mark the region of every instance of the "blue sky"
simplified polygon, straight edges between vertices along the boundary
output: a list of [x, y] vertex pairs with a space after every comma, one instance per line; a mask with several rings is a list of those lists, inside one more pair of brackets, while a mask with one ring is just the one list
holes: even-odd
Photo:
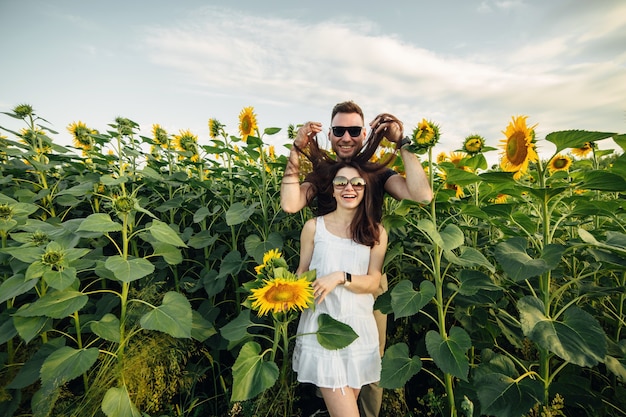
[[[0, 0], [0, 111], [8, 111], [17, 104], [28, 103], [60, 133], [55, 139], [65, 146], [71, 142], [65, 126], [78, 119], [103, 132], [118, 115], [133, 119], [147, 135], [155, 122], [173, 134], [184, 128], [198, 134], [201, 143], [209, 143], [207, 123], [210, 117], [220, 120], [231, 134], [237, 135], [238, 114], [244, 107], [253, 106], [261, 128], [282, 127], [283, 131], [265, 141], [279, 146], [286, 143], [286, 126], [316, 119], [328, 127], [332, 105], [351, 98], [362, 106], [368, 121], [382, 111], [392, 113], [404, 121], [406, 134], [424, 117], [440, 125], [443, 137], [435, 152], [456, 150], [468, 134], [482, 134], [490, 146], [497, 146], [512, 115], [527, 115], [529, 124], [535, 124], [541, 155], [549, 157], [553, 148], [543, 139], [550, 131], [578, 129], [626, 133], [626, 0], [524, 0], [343, 2], [322, 0], [313, 2], [237, 0], [202, 1], [198, 0], [102, 1], [68, 0]], [[0, 114], [0, 126], [16, 128], [15, 121]], [[498, 160], [498, 152], [489, 153], [489, 161]], [[610, 142], [603, 148], [618, 148]]]

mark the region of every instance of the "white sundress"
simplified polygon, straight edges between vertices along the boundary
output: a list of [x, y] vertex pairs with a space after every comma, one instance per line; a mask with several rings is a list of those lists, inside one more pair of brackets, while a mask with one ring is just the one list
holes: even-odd
[[[372, 294], [356, 294], [343, 286], [339, 285], [329, 293], [321, 304], [303, 311], [298, 325], [296, 343], [293, 355], [293, 368], [297, 373], [297, 379], [301, 382], [314, 384], [319, 387], [336, 389], [348, 386], [358, 389], [367, 384], [380, 381], [381, 363], [379, 348], [379, 337], [373, 311], [374, 298]], [[371, 248], [346, 238], [342, 238], [332, 234], [326, 229], [323, 217], [317, 217], [314, 239], [314, 249], [309, 269], [316, 271], [318, 277], [337, 271], [344, 271], [356, 275], [367, 275]], [[358, 338], [345, 348], [338, 350], [329, 350], [319, 345], [316, 334], [307, 334], [316, 332], [318, 328], [318, 316], [324, 312], [337, 320], [349, 325], [358, 334]]]

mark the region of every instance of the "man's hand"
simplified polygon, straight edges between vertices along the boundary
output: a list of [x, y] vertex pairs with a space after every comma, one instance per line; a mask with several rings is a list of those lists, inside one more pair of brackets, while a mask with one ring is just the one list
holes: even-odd
[[382, 113], [377, 116], [370, 124], [370, 128], [377, 134], [382, 133], [386, 139], [393, 143], [397, 143], [401, 141], [403, 137], [403, 123], [393, 115], [386, 113]]
[[309, 122], [311, 121], [305, 123], [298, 129], [296, 137], [294, 141], [294, 145], [301, 149], [305, 148], [309, 143], [309, 141], [317, 135], [322, 129], [322, 124], [319, 122]]

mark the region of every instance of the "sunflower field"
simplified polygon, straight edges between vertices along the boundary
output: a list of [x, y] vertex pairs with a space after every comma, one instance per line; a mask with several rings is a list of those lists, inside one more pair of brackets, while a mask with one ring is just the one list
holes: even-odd
[[[301, 227], [312, 213], [285, 214], [280, 208], [279, 190], [286, 158], [265, 142], [281, 128], [259, 128], [253, 107], [242, 109], [237, 135], [215, 119], [208, 120], [209, 137], [201, 138], [187, 129], [173, 134], [154, 124], [151, 136], [142, 136], [136, 122], [119, 116], [101, 132], [80, 121], [67, 126], [75, 146], [55, 144], [57, 133], [31, 106], [24, 103], [2, 113], [16, 128], [0, 127], [0, 416], [152, 417], [205, 416], [304, 416], [310, 393], [296, 382], [289, 363], [298, 313], [311, 302], [309, 284], [315, 273], [296, 278]], [[517, 116], [504, 126], [502, 140], [489, 146], [481, 135], [468, 135], [455, 152], [436, 154], [441, 131], [436, 123], [422, 119], [410, 133], [412, 150], [420, 156], [436, 197], [428, 205], [385, 199], [383, 222], [390, 235], [385, 267], [390, 289], [376, 300], [376, 308], [388, 315], [387, 341], [380, 383], [385, 389], [382, 416], [626, 416], [626, 335], [626, 211], [626, 135], [614, 132], [558, 131], [538, 139], [526, 116]], [[350, 328], [326, 316], [318, 335], [330, 348], [340, 348], [354, 340]], [[535, 150], [542, 140], [555, 148], [554, 155], [544, 161]], [[488, 167], [486, 152], [499, 152], [500, 163]], [[397, 159], [393, 168], [403, 174], [402, 161]], [[287, 127], [288, 136], [293, 139], [295, 126]]]

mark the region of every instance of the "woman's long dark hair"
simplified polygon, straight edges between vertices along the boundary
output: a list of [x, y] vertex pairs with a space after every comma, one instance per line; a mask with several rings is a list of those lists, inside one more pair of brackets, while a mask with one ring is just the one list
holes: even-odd
[[[332, 195], [332, 180], [337, 170], [336, 164], [343, 162], [335, 159], [334, 155], [325, 150], [320, 148], [316, 138], [310, 141], [306, 149], [297, 149], [312, 163], [312, 171], [306, 176], [305, 181], [312, 184], [307, 196], [307, 204], [312, 210], [315, 215], [324, 215], [336, 209], [336, 202]], [[369, 162], [379, 148], [380, 143], [384, 138], [384, 131], [376, 132], [376, 125], [370, 131], [362, 150], [350, 160], [360, 172], [368, 175], [367, 182], [368, 193], [372, 199], [373, 207], [368, 212], [376, 222], [380, 222], [382, 218], [382, 208], [384, 192], [384, 181], [380, 179], [396, 156], [397, 150], [379, 162]], [[383, 114], [380, 119], [401, 123], [397, 118], [389, 114]]]
[[366, 184], [362, 203], [357, 207], [355, 215], [350, 225], [351, 238], [356, 242], [367, 246], [372, 247], [379, 241], [380, 235], [379, 224], [380, 220], [377, 216], [377, 205], [381, 204], [376, 201], [373, 187], [382, 186], [377, 184], [377, 179], [380, 173], [378, 171], [387, 167], [383, 166], [373, 170], [376, 164], [368, 163], [369, 167], [364, 167], [352, 159], [352, 161], [334, 161], [331, 163], [321, 165], [309, 175], [308, 180], [311, 181], [313, 188], [319, 190], [318, 194], [318, 198], [329, 198], [330, 200], [321, 204], [318, 201], [318, 210], [317, 215], [321, 216], [336, 210], [337, 206], [337, 202], [333, 196], [333, 180], [341, 168], [348, 167], [356, 169], [361, 177], [365, 179]]

